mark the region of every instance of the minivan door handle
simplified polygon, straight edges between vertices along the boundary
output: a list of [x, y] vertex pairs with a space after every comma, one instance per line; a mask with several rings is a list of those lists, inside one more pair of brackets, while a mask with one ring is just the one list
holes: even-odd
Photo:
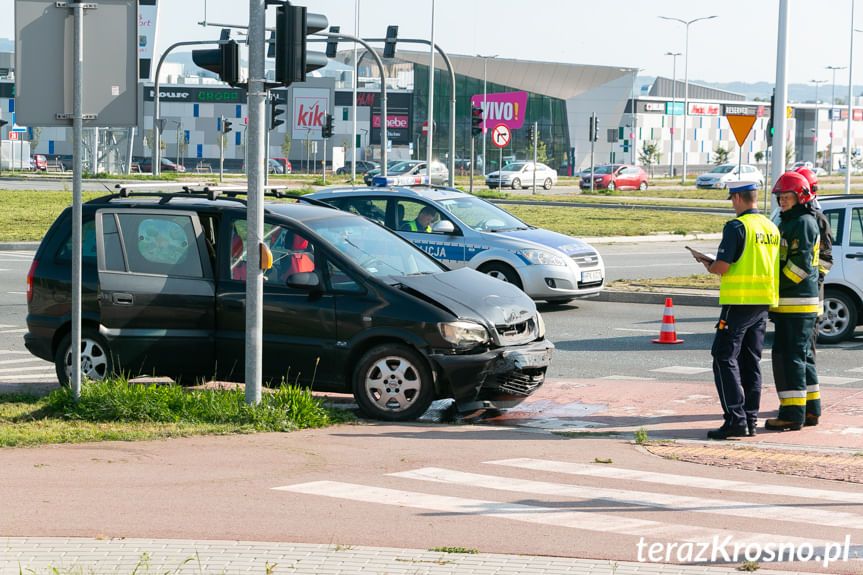
[[134, 303], [134, 299], [133, 294], [127, 293], [116, 292], [111, 294], [111, 300], [113, 304], [120, 305], [131, 305]]

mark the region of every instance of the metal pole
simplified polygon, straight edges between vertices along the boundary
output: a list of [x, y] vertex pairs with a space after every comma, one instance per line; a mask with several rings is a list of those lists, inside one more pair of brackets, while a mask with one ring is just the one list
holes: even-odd
[[323, 153], [322, 176], [322, 182], [325, 186], [326, 182], [326, 173], [327, 151], [327, 139], [323, 139]]
[[83, 108], [83, 34], [84, 2], [75, 2], [70, 5], [74, 15], [74, 63], [73, 128], [73, 189], [72, 234], [73, 255], [72, 260], [72, 297], [71, 370], [70, 385], [76, 401], [80, 399], [81, 389], [81, 331], [82, 297], [81, 289], [82, 275], [82, 168]]
[[631, 160], [631, 164], [635, 166], [635, 151], [637, 139], [637, 120], [635, 106], [635, 86], [638, 69], [633, 69], [633, 80], [631, 88], [631, 97], [630, 104], [631, 110], [632, 138]]
[[[594, 190], [594, 148], [595, 140], [591, 135], [590, 140], [591, 144], [590, 159], [590, 191], [593, 192]], [[595, 128], [596, 124], [596, 114], [594, 111], [591, 115], [591, 123]]]
[[427, 154], [427, 163], [426, 170], [429, 181], [431, 184], [431, 171], [433, 152], [433, 132], [434, 124], [433, 120], [434, 92], [434, 77], [435, 73], [434, 60], [435, 51], [433, 47], [434, 43], [435, 13], [435, 0], [432, 0], [431, 4], [432, 8], [431, 17], [431, 42], [429, 71], [428, 108]]
[[473, 193], [473, 181], [475, 161], [475, 137], [471, 133], [470, 144], [470, 153], [469, 188], [469, 193]]
[[787, 89], [788, 37], [787, 33], [789, 8], [788, 0], [780, 0], [779, 9], [778, 35], [776, 73], [776, 89], [774, 102], [776, 109], [772, 110], [774, 130], [773, 140], [772, 181], [776, 182], [785, 170], [786, 126]]
[[673, 68], [672, 91], [672, 103], [671, 126], [671, 142], [669, 164], [669, 177], [674, 177], [674, 146], [675, 136], [674, 132], [675, 128], [676, 108], [676, 57], [680, 55], [680, 53], [667, 52], [666, 55], [671, 55], [673, 58]]
[[267, 93], [265, 87], [265, 61], [266, 39], [265, 21], [266, 15], [265, 0], [250, 0], [248, 37], [249, 49], [248, 110], [249, 110], [248, 141], [247, 145], [249, 157], [247, 224], [246, 247], [247, 251], [245, 372], [245, 401], [250, 404], [259, 404], [261, 400], [262, 370], [263, 284], [263, 273], [260, 267], [260, 248], [263, 238], [264, 207], [263, 202], [263, 177], [261, 173], [264, 156], [264, 139], [266, 128], [264, 124]]
[[854, 17], [855, 1], [851, 0], [851, 16], [850, 21], [851, 29], [850, 36], [849, 73], [848, 108], [846, 146], [846, 163], [845, 186], [845, 194], [850, 194], [851, 171], [852, 167], [851, 163], [853, 138], [852, 137], [852, 116], [853, 108], [852, 104], [853, 96], [853, 57], [854, 35]]
[[488, 57], [483, 57], [483, 101], [482, 105], [483, 125], [481, 135], [482, 139], [483, 176], [486, 172], [486, 128], [485, 124], [487, 116], [487, 65]]
[[[221, 182], [223, 179], [224, 148], [224, 138], [225, 140], [224, 127], [225, 117], [220, 115], [220, 123], [219, 121], [220, 131], [218, 136], [219, 144], [219, 151], [220, 155], [219, 164], [219, 181]], [[248, 134], [246, 134], [246, 147], [248, 147]], [[248, 162], [246, 162], [247, 170], [248, 168]]]
[[825, 68], [832, 71], [832, 92], [829, 115], [830, 115], [830, 148], [828, 172], [831, 176], [833, 172], [834, 156], [834, 122], [833, 107], [835, 104], [835, 75], [837, 70], [845, 69], [844, 66], [828, 66]]
[[687, 155], [686, 132], [688, 109], [688, 49], [689, 27], [691, 22], [687, 22], [685, 26], [685, 76], [684, 99], [682, 139], [682, 171], [681, 184], [686, 184], [687, 164]]
[[[357, 44], [355, 41], [354, 46], [354, 57], [353, 59], [354, 65], [352, 86], [353, 90], [352, 113], [352, 140], [351, 147], [352, 151], [351, 184], [355, 186], [356, 180], [356, 166], [357, 156], [356, 152], [357, 142], [357, 98], [358, 76]], [[359, 6], [360, 0], [355, 0], [355, 36], [359, 36], [358, 22], [359, 20]], [[382, 173], [386, 176], [385, 165]]]
[[532, 144], [533, 146], [533, 177], [532, 194], [536, 195], [536, 180], [537, 158], [537, 145], [538, 135], [537, 131], [538, 127], [538, 123], [535, 121], [533, 124], [533, 129], [534, 135]]

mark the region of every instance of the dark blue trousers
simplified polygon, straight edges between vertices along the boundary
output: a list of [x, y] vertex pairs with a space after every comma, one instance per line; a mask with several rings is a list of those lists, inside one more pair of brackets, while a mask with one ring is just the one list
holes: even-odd
[[717, 326], [712, 351], [715, 383], [723, 410], [726, 423], [731, 426], [742, 427], [749, 421], [756, 421], [760, 405], [762, 382], [760, 363], [767, 321], [768, 305], [723, 305]]

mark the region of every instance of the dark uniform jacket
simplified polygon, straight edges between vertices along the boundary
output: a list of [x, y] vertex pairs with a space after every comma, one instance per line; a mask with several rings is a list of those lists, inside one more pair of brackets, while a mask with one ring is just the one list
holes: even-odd
[[[820, 237], [819, 229], [815, 216], [815, 211], [810, 204], [798, 204], [789, 210], [781, 213], [779, 228], [781, 236], [779, 280], [779, 307], [771, 309], [771, 313], [797, 313], [807, 315], [817, 315], [818, 285], [819, 273], [818, 269]], [[815, 307], [810, 309], [811, 303], [814, 299]]]

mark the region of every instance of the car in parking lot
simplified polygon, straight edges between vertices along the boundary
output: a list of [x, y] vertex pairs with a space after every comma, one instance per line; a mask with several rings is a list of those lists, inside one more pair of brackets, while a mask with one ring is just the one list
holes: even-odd
[[287, 158], [283, 157], [274, 157], [269, 159], [277, 163], [278, 163], [281, 168], [281, 172], [276, 172], [274, 173], [288, 174], [292, 174], [292, 164]]
[[[160, 159], [161, 171], [164, 172], [170, 171], [179, 172], [186, 172], [185, 167], [177, 164], [168, 158], [162, 157]], [[137, 162], [138, 169], [142, 172], [152, 172], [152, 158], [140, 158]]]
[[835, 343], [852, 338], [857, 327], [863, 324], [863, 195], [847, 195], [826, 196], [818, 198], [821, 209], [830, 222], [833, 238], [832, 252], [833, 264], [824, 281], [824, 312], [818, 324], [818, 341], [825, 343]]
[[[374, 168], [363, 173], [363, 181], [367, 186], [372, 184], [373, 177], [379, 175], [381, 171], [381, 167], [379, 166]], [[405, 160], [387, 160], [387, 167], [388, 173], [395, 166], [403, 162]]]
[[404, 183], [414, 184], [427, 183], [434, 185], [447, 185], [449, 177], [449, 170], [442, 162], [432, 161], [432, 167], [430, 177], [427, 172], [426, 167], [426, 162], [421, 160], [406, 160], [388, 168], [386, 177], [378, 175], [373, 177], [370, 185], [377, 186]]
[[[379, 168], [380, 164], [378, 162], [357, 160], [356, 165], [356, 174], [362, 174], [374, 168]], [[351, 164], [351, 160], [346, 160], [344, 165], [336, 170], [336, 175], [348, 175], [352, 173]]]
[[761, 171], [757, 167], [746, 164], [739, 166], [737, 164], [727, 163], [716, 166], [709, 171], [700, 175], [696, 179], [696, 187], [700, 189], [725, 189], [730, 182], [739, 181], [755, 182], [761, 188], [764, 183], [764, 177]]
[[534, 166], [534, 162], [513, 162], [504, 166], [502, 170], [492, 172], [486, 175], [485, 182], [489, 188], [498, 188], [509, 187], [515, 190], [532, 186], [535, 179], [537, 185], [549, 190], [557, 181], [558, 177], [557, 172], [546, 165], [538, 162]]
[[[630, 189], [646, 190], [648, 186], [648, 175], [640, 166], [621, 164], [610, 164], [595, 167], [593, 174], [593, 189], [619, 190]], [[581, 178], [580, 185], [581, 190], [591, 189], [591, 177], [588, 169]]]
[[[365, 216], [393, 230], [451, 268], [469, 267], [518, 286], [534, 299], [563, 304], [575, 298], [597, 295], [604, 287], [605, 269], [601, 256], [592, 246], [579, 239], [529, 225], [492, 203], [455, 189], [415, 186], [411, 187], [355, 188], [331, 188], [312, 193], [308, 197], [328, 203], [341, 209]], [[418, 221], [423, 211], [437, 218], [427, 223]]]
[[47, 171], [48, 162], [46, 156], [39, 154], [31, 156], [31, 161], [30, 163], [31, 167], [31, 171]]
[[[272, 266], [264, 272], [262, 374], [269, 383], [289, 382], [327, 392], [352, 393], [365, 414], [385, 420], [409, 420], [420, 416], [435, 398], [453, 398], [460, 411], [515, 406], [541, 386], [554, 349], [535, 305], [521, 290], [470, 269], [449, 270], [426, 253], [375, 222], [323, 205], [307, 205], [312, 202], [266, 202], [261, 243], [250, 248], [272, 254]], [[82, 204], [82, 373], [87, 377], [100, 380], [116, 372], [165, 376], [190, 384], [203, 380], [243, 381], [244, 373], [247, 256], [246, 201], [233, 189], [220, 197], [217, 185], [196, 190], [188, 186], [181, 194], [122, 191]], [[27, 277], [27, 349], [39, 358], [54, 362], [60, 383], [69, 384], [72, 363], [71, 320], [72, 212], [68, 207], [50, 228], [36, 252]]]

